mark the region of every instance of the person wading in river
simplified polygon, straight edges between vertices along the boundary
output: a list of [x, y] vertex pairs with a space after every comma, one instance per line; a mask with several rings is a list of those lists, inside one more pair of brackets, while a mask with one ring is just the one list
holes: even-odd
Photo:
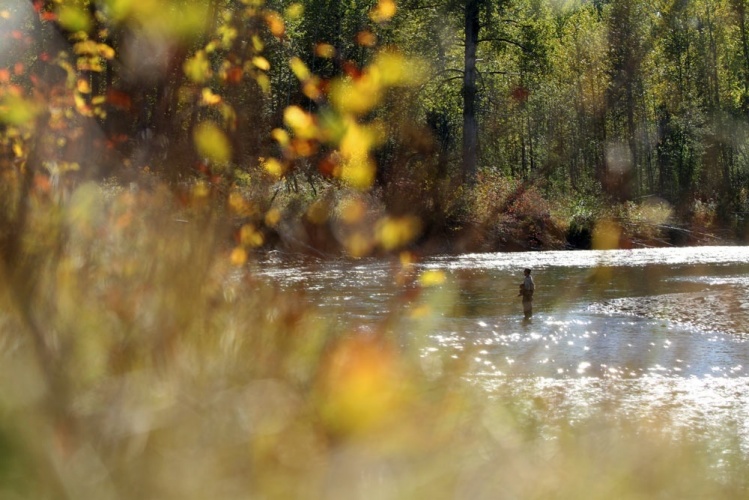
[[518, 296], [522, 296], [523, 311], [525, 320], [530, 320], [532, 317], [532, 303], [535, 286], [533, 279], [531, 276], [531, 269], [527, 268], [524, 271], [524, 281], [520, 284]]

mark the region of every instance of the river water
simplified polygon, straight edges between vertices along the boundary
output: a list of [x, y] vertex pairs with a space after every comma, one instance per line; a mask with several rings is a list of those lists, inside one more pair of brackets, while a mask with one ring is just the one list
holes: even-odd
[[[385, 260], [313, 261], [274, 254], [256, 266], [255, 272], [281, 287], [302, 290], [308, 302], [341, 327], [362, 330], [394, 327], [405, 344], [418, 349], [425, 368], [439, 372], [446, 358], [464, 362], [471, 379], [492, 394], [501, 389], [532, 397], [539, 395], [557, 403], [544, 411], [581, 419], [601, 411], [612, 411], [621, 416], [667, 421], [672, 428], [697, 433], [715, 441], [716, 446], [749, 454], [749, 247], [702, 247], [688, 248], [472, 254], [429, 258], [410, 266], [407, 274], [399, 262]], [[518, 291], [524, 266], [532, 268], [536, 286], [533, 320], [524, 322]], [[409, 278], [426, 273], [441, 278], [436, 285], [424, 289], [410, 285]]]

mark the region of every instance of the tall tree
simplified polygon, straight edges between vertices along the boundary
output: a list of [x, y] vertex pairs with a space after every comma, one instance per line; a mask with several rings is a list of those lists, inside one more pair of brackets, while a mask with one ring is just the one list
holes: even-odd
[[606, 158], [606, 169], [601, 179], [611, 195], [616, 198], [625, 200], [639, 194], [639, 170], [640, 152], [638, 146], [638, 112], [641, 108], [644, 89], [643, 85], [642, 64], [647, 50], [643, 4], [638, 0], [614, 0], [610, 6], [610, 14], [608, 19], [610, 68], [612, 84], [608, 94], [608, 103], [609, 121], [611, 133], [608, 139]]
[[481, 25], [479, 17], [479, 10], [482, 0], [467, 0], [464, 12], [464, 25], [465, 45], [462, 93], [463, 97], [463, 137], [462, 146], [463, 168], [463, 180], [472, 183], [475, 179], [478, 166], [478, 137], [479, 133], [476, 113], [477, 97], [476, 78], [477, 80], [476, 54], [479, 41], [479, 32]]

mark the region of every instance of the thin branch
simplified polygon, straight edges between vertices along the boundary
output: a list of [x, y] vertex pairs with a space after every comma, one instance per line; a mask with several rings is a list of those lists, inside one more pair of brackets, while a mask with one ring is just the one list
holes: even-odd
[[499, 22], [502, 23], [508, 24], [512, 24], [516, 25], [520, 27], [527, 28], [531, 27], [531, 25], [529, 24], [525, 24], [513, 19], [500, 19]]
[[522, 44], [516, 41], [510, 39], [502, 38], [482, 38], [484, 39], [479, 39], [478, 43], [493, 41], [498, 42], [505, 43], [516, 46], [526, 52], [531, 52], [528, 48]]

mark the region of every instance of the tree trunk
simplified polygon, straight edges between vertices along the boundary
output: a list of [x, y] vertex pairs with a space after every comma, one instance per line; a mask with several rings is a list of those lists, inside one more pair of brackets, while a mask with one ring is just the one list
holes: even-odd
[[464, 73], [462, 94], [464, 102], [463, 113], [463, 143], [462, 147], [463, 165], [463, 182], [473, 183], [476, 177], [478, 160], [478, 127], [476, 113], [476, 97], [477, 93], [476, 82], [477, 77], [476, 64], [476, 53], [480, 26], [479, 21], [479, 0], [467, 0], [465, 8], [465, 44]]

